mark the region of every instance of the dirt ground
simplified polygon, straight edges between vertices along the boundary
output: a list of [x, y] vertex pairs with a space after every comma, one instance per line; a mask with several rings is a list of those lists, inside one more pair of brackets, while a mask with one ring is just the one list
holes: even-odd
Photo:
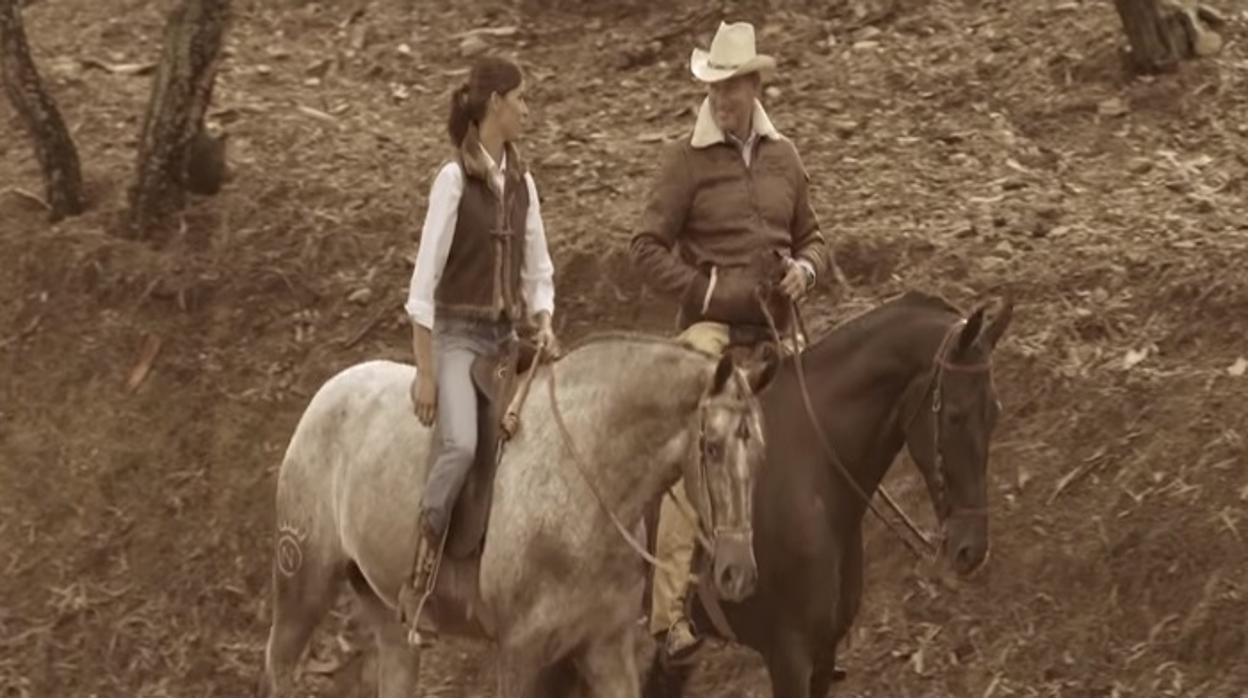
[[[524, 147], [538, 180], [558, 273], [559, 329], [566, 339], [609, 326], [668, 331], [671, 309], [644, 292], [625, 255], [661, 141], [688, 130], [701, 92], [687, 72], [690, 47], [707, 45], [721, 15], [756, 22], [761, 49], [781, 60], [766, 100], [774, 120], [802, 149], [820, 216], [851, 288], [818, 295], [810, 306], [821, 327], [909, 287], [941, 294], [963, 307], [1011, 291], [1020, 303], [995, 368], [1005, 412], [993, 447], [991, 498], [994, 551], [984, 575], [965, 583], [918, 562], [870, 521], [866, 604], [844, 652], [844, 696], [1248, 696], [1248, 472], [1245, 359], [1248, 355], [1248, 49], [1248, 14], [1226, 1], [1225, 51], [1159, 78], [1131, 78], [1123, 71], [1121, 30], [1111, 2], [979, 0], [808, 2], [371, 1], [239, 0], [210, 120], [231, 132], [233, 178], [219, 197], [194, 200], [179, 227], [154, 245], [109, 236], [129, 184], [151, 77], [123, 69], [157, 58], [165, 2], [40, 0], [24, 12], [37, 63], [75, 135], [91, 200], [88, 214], [50, 227], [37, 204], [9, 188], [39, 192], [38, 164], [8, 102], [0, 106], [0, 696], [246, 696], [256, 679], [267, 629], [273, 486], [278, 461], [301, 410], [320, 382], [356, 360], [407, 357], [410, 337], [402, 310], [430, 178], [447, 152], [443, 113], [467, 63], [460, 33], [477, 27], [516, 27], [482, 39], [490, 49], [520, 55], [531, 79], [532, 124]], [[345, 598], [312, 643], [301, 684], [309, 695], [369, 695], [369, 646]], [[450, 641], [425, 662], [425, 696], [491, 696], [492, 664], [482, 646]], [[762, 663], [745, 650], [713, 648], [693, 679], [688, 696], [767, 696]], [[932, 522], [911, 467], [903, 460], [887, 483], [924, 526]], [[154, 353], [150, 372], [132, 389], [132, 371]]]

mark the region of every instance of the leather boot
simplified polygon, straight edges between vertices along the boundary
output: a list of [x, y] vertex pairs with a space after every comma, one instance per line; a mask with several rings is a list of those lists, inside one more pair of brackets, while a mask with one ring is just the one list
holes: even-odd
[[444, 533], [436, 542], [423, 525], [417, 543], [417, 549], [411, 576], [401, 589], [399, 595], [400, 622], [408, 627], [408, 643], [413, 646], [424, 646], [437, 637], [436, 631], [422, 619], [423, 608], [434, 589], [446, 537]]
[[664, 654], [668, 660], [678, 662], [688, 659], [701, 645], [702, 639], [696, 633], [692, 623], [688, 617], [689, 604], [692, 600], [693, 582], [686, 585], [682, 596], [678, 614], [667, 632], [664, 641]]

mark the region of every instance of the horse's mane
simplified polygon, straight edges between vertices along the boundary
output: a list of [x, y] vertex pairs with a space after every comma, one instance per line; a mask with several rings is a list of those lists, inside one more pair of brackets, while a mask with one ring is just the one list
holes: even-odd
[[834, 326], [829, 332], [854, 331], [869, 323], [878, 322], [880, 318], [904, 310], [924, 310], [962, 315], [962, 311], [944, 298], [939, 296], [919, 291], [909, 290], [847, 320]]
[[959, 315], [963, 314], [962, 310], [941, 296], [920, 291], [909, 290], [887, 301], [884, 305], [915, 306], [927, 309], [947, 311]]
[[[835, 335], [856, 335], [875, 325], [896, 312], [908, 310], [921, 310], [958, 315], [963, 315], [962, 311], [943, 297], [916, 290], [908, 290], [862, 313], [832, 327], [811, 343], [812, 347]], [[711, 358], [715, 356], [670, 336], [637, 331], [617, 330], [612, 329], [588, 333], [565, 347], [564, 357], [584, 347], [608, 343], [627, 343], [668, 346], [695, 355]]]
[[598, 344], [611, 343], [629, 343], [668, 346], [699, 356], [711, 357], [711, 355], [686, 343], [680, 341], [673, 337], [635, 331], [615, 330], [606, 330], [590, 333], [567, 346], [564, 357], [579, 349]]
[[834, 337], [854, 337], [873, 328], [897, 312], [917, 310], [958, 315], [963, 315], [963, 311], [941, 296], [914, 290], [908, 290], [885, 301], [881, 304], [839, 323], [823, 333], [818, 339], [810, 342], [812, 348]]

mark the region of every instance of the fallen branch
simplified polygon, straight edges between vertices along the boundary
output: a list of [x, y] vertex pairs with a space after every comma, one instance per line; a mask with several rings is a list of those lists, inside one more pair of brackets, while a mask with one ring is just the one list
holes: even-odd
[[1103, 458], [1107, 452], [1107, 447], [1103, 446], [1093, 454], [1085, 459], [1082, 464], [1060, 479], [1054, 491], [1046, 503], [1050, 506], [1068, 487], [1084, 477], [1095, 469], [1099, 464], [1104, 462]]
[[87, 68], [96, 68], [112, 74], [138, 76], [148, 75], [155, 70], [158, 64], [153, 62], [145, 63], [136, 63], [114, 64], [95, 58], [88, 57], [79, 59], [80, 64]]
[[472, 36], [508, 37], [516, 34], [519, 30], [517, 26], [509, 25], [510, 26], [477, 28], [456, 34], [451, 38], [462, 39]]
[[145, 379], [149, 373], [162, 345], [162, 341], [158, 336], [149, 334], [145, 340], [139, 360], [132, 370], [127, 382], [127, 390], [132, 393]]
[[392, 310], [392, 306], [384, 306], [378, 311], [365, 324], [350, 337], [340, 343], [341, 348], [345, 349], [349, 349], [353, 347], [365, 338], [388, 314]]
[[321, 121], [334, 126], [341, 128], [341, 122], [335, 117], [321, 110], [303, 105], [296, 105], [296, 110], [302, 114]]
[[47, 201], [30, 191], [16, 187], [7, 187], [1, 190], [0, 193], [12, 193], [36, 203], [43, 207], [44, 209], [51, 210], [51, 206]]

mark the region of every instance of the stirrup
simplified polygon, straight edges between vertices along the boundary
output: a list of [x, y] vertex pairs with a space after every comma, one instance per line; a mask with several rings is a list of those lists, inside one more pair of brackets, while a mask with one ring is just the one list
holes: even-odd
[[663, 643], [663, 654], [664, 662], [669, 665], [677, 665], [689, 663], [703, 644], [704, 638], [697, 634], [691, 621], [685, 618], [678, 618], [664, 634]]
[[[400, 595], [400, 620], [408, 625], [407, 642], [412, 647], [428, 646], [426, 638], [419, 629], [424, 607], [435, 590], [445, 546], [449, 531], [449, 525], [443, 532], [433, 551], [423, 550], [424, 556], [418, 556], [417, 568]], [[406, 594], [418, 594], [415, 610], [407, 619], [402, 618], [407, 605], [403, 596]], [[419, 535], [423, 536], [420, 545], [427, 546], [431, 543], [423, 531]], [[432, 560], [422, 560], [418, 558], [432, 556]], [[428, 634], [436, 637], [436, 630]], [[419, 588], [418, 584], [423, 581], [423, 588]]]

